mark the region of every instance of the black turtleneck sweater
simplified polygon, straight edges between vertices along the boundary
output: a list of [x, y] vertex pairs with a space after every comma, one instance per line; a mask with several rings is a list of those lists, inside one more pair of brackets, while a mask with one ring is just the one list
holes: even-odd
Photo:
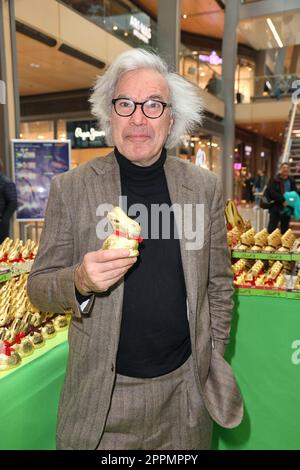
[[180, 367], [191, 354], [191, 347], [186, 302], [186, 291], [180, 251], [179, 240], [174, 238], [174, 214], [171, 218], [171, 239], [162, 239], [162, 229], [160, 224], [158, 239], [151, 239], [151, 204], [166, 204], [171, 207], [170, 198], [163, 166], [166, 159], [166, 152], [164, 148], [159, 159], [151, 166], [143, 167], [133, 164], [115, 149], [115, 153], [120, 169], [122, 196], [127, 196], [127, 207], [137, 203], [144, 204], [148, 211], [148, 237], [139, 246], [140, 254], [136, 263], [125, 276], [123, 311], [117, 361], [117, 373], [131, 377], [150, 378], [166, 374]]

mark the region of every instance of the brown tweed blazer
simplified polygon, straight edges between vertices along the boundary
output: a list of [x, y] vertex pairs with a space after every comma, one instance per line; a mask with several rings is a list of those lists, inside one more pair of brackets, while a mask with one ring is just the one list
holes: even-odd
[[[82, 314], [76, 300], [74, 286], [74, 270], [85, 254], [100, 248], [103, 241], [96, 237], [96, 226], [101, 218], [97, 213], [98, 204], [108, 203], [118, 206], [121, 191], [119, 168], [113, 153], [106, 157], [97, 158], [73, 170], [53, 178], [39, 250], [28, 283], [28, 293], [32, 302], [44, 311], [63, 312], [71, 309], [73, 314], [69, 332], [70, 351], [66, 376], [60, 403], [57, 434], [65, 444], [75, 449], [95, 449], [101, 437], [109, 408], [115, 377], [115, 363], [119, 338], [124, 283], [121, 282], [107, 293], [95, 295], [94, 304], [87, 315]], [[232, 304], [232, 278], [223, 211], [224, 205], [219, 183], [215, 174], [173, 157], [168, 157], [164, 167], [171, 200], [173, 204], [204, 204], [204, 243], [201, 249], [187, 251], [185, 236], [180, 241], [181, 253], [187, 291], [193, 359], [197, 383], [211, 417], [222, 426], [230, 428], [239, 425], [243, 415], [242, 400], [230, 367], [223, 358], [225, 346], [229, 339]]]

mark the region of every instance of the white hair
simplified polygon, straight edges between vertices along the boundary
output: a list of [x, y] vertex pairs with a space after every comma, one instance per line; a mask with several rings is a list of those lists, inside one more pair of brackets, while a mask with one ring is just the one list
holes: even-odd
[[140, 48], [136, 48], [122, 53], [108, 68], [103, 76], [99, 76], [90, 98], [92, 114], [96, 116], [100, 123], [102, 129], [106, 134], [106, 140], [109, 145], [113, 144], [111, 129], [111, 119], [112, 101], [117, 83], [121, 76], [127, 72], [143, 68], [150, 69], [159, 72], [166, 80], [169, 89], [173, 124], [169, 135], [165, 145], [168, 148], [173, 148], [178, 144], [182, 135], [190, 133], [201, 124], [202, 119], [203, 105], [198, 87], [178, 74], [169, 71], [166, 63], [156, 54]]

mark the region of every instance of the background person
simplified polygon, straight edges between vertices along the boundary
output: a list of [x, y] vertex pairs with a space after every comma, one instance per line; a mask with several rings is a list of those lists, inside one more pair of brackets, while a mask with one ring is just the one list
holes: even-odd
[[[258, 170], [257, 173], [257, 175], [254, 180], [254, 189], [255, 193], [262, 193], [267, 183], [267, 178], [263, 171], [262, 170]], [[254, 194], [255, 196], [255, 202], [257, 207], [259, 207], [260, 196]]]

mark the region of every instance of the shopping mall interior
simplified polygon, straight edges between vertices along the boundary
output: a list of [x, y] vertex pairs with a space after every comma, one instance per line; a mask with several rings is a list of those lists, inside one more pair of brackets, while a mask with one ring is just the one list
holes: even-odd
[[[138, 47], [158, 53], [172, 70], [196, 85], [204, 104], [203, 118], [190, 134], [180, 135], [180, 142], [171, 152], [180, 159], [214, 173], [222, 183], [227, 231], [235, 288], [235, 302], [231, 338], [226, 357], [233, 369], [244, 400], [244, 419], [235, 429], [225, 429], [215, 423], [212, 442], [212, 449], [250, 450], [267, 449], [299, 449], [300, 324], [296, 301], [300, 298], [300, 199], [285, 202], [276, 216], [281, 230], [275, 225], [270, 204], [276, 204], [266, 190], [276, 177], [286, 193], [300, 192], [300, 0], [0, 0], [0, 158], [3, 163], [3, 174], [16, 183], [18, 206], [11, 221], [9, 236], [0, 246], [0, 349], [0, 395], [9, 395], [9, 406], [1, 407], [0, 449], [54, 449], [57, 404], [64, 376], [68, 352], [67, 334], [70, 317], [51, 312], [39, 312], [26, 295], [27, 278], [38, 250], [52, 176], [57, 173], [75, 169], [98, 157], [105, 157], [114, 150], [106, 141], [106, 133], [91, 111], [90, 97], [96, 82], [120, 54]], [[27, 339], [26, 320], [30, 328], [33, 346], [19, 346]], [[282, 167], [288, 170], [288, 186], [281, 179]], [[35, 158], [43, 153], [43, 164], [38, 170]], [[19, 357], [8, 363], [14, 349], [19, 350]], [[288, 221], [285, 226], [280, 218], [283, 211]], [[7, 303], [8, 294], [15, 311]], [[18, 418], [14, 427], [11, 415]]]

